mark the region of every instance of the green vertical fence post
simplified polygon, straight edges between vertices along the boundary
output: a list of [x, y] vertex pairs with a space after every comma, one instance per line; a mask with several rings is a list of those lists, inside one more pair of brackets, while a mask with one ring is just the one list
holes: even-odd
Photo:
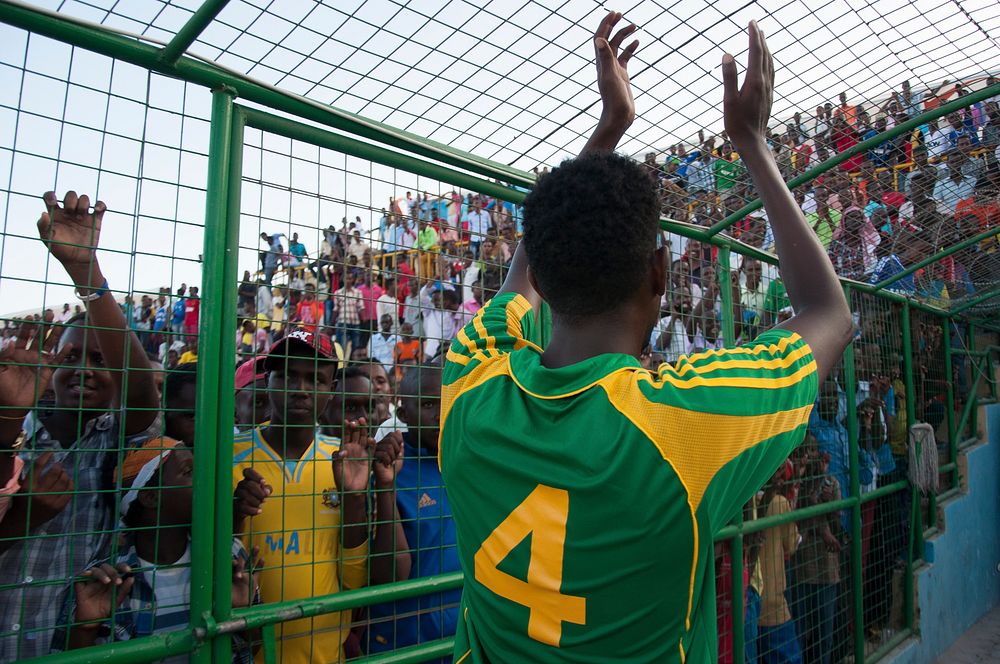
[[[218, 363], [218, 387], [217, 407], [219, 414], [215, 436], [216, 446], [216, 486], [214, 585], [214, 617], [218, 622], [230, 619], [232, 588], [230, 555], [233, 529], [232, 498], [233, 430], [233, 415], [235, 408], [234, 381], [236, 349], [234, 336], [229, 329], [221, 335]], [[237, 321], [238, 252], [244, 123], [242, 115], [238, 109], [233, 112], [229, 129], [229, 157], [225, 175], [227, 183], [227, 207], [224, 227], [219, 229], [225, 243], [224, 261], [220, 261], [223, 274], [224, 290], [220, 298], [223, 321]], [[231, 662], [231, 637], [221, 634], [212, 641], [213, 662]], [[215, 93], [232, 95], [230, 91]]]
[[[978, 380], [971, 383], [977, 387], [972, 388], [966, 398], [973, 403], [970, 413], [969, 422], [970, 434], [972, 438], [978, 438], [978, 407], [974, 404], [978, 399]], [[975, 378], [977, 371], [977, 357], [971, 354], [977, 349], [976, 332], [976, 326], [971, 320], [968, 324], [967, 341], [967, 350], [970, 351], [969, 362], [971, 370], [970, 379]]]
[[[919, 517], [920, 501], [916, 488], [911, 483], [909, 489], [911, 495], [910, 536], [907, 543], [906, 570], [904, 577], [904, 617], [906, 628], [915, 629], [914, 618], [915, 612], [913, 595], [914, 591], [913, 566], [915, 545], [918, 541], [922, 543], [923, 535]], [[906, 396], [907, 440], [910, 444], [910, 429], [915, 422], [915, 392], [914, 388], [910, 307], [905, 302], [902, 307], [901, 324], [902, 329], [904, 376]], [[921, 559], [923, 554], [921, 545]]]
[[718, 256], [720, 271], [718, 278], [722, 310], [722, 325], [723, 338], [725, 346], [731, 346], [735, 344], [735, 322], [733, 316], [733, 301], [731, 283], [731, 249], [727, 246], [719, 247]]
[[[745, 653], [744, 610], [745, 588], [744, 590], [743, 537], [741, 533], [730, 540], [731, 569], [732, 583], [732, 632], [733, 664], [744, 664]], [[735, 522], [741, 532], [743, 518], [741, 508], [740, 513]]]
[[[862, 579], [862, 507], [860, 496], [859, 438], [857, 416], [857, 386], [854, 362], [853, 342], [846, 347], [842, 358], [847, 407], [846, 412], [849, 447], [849, 471], [850, 495], [854, 502], [851, 508], [851, 541], [849, 567], [851, 576], [852, 600], [852, 614], [855, 627], [854, 634], [854, 662], [864, 662], [864, 650], [865, 646], [863, 622], [863, 609], [864, 603]], [[850, 288], [845, 285], [844, 290], [847, 303], [851, 302]]]
[[[193, 486], [195, 503], [192, 518], [192, 543], [190, 613], [192, 626], [210, 628], [214, 624], [213, 597], [213, 579], [215, 539], [215, 492], [217, 436], [221, 414], [218, 407], [220, 384], [218, 368], [222, 360], [223, 340], [231, 336], [232, 318], [227, 317], [224, 302], [236, 285], [225, 281], [225, 266], [228, 248], [226, 235], [228, 194], [228, 169], [233, 111], [233, 97], [230, 90], [213, 91], [209, 153], [202, 288], [203, 298], [199, 331], [199, 362], [202, 370], [198, 371], [197, 382], [195, 444], [195, 459]], [[210, 662], [213, 656], [209, 648], [199, 648], [192, 656], [192, 662]]]
[[[743, 587], [743, 543], [742, 534], [743, 514], [742, 509], [732, 522], [739, 533], [730, 540], [732, 603], [733, 626], [732, 641], [734, 664], [743, 664], [745, 655], [745, 640], [743, 615], [745, 597]], [[719, 273], [716, 280], [720, 285], [720, 292], [722, 312], [722, 332], [725, 346], [730, 347], [735, 344], [735, 322], [733, 318], [733, 301], [731, 283], [731, 250], [729, 246], [719, 247]]]
[[[946, 426], [948, 437], [949, 452], [948, 459], [948, 464], [956, 464], [958, 448], [957, 432], [955, 430], [955, 397], [953, 379], [953, 362], [951, 340], [951, 331], [952, 321], [949, 317], [942, 320], [943, 332], [942, 337], [944, 348], [946, 396]], [[952, 479], [949, 488], [957, 488], [959, 484], [959, 474], [956, 465], [949, 474]]]

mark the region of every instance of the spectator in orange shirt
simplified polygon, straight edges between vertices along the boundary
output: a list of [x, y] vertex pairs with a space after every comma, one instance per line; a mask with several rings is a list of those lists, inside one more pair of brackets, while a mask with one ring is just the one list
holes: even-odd
[[858, 116], [858, 107], [847, 104], [846, 91], [839, 94], [840, 106], [834, 111], [834, 119], [840, 118], [852, 128], [856, 128]]
[[305, 289], [303, 298], [297, 305], [292, 321], [301, 323], [302, 327], [309, 332], [315, 332], [317, 327], [323, 320], [323, 308], [316, 299], [314, 287], [310, 285]]
[[404, 321], [400, 327], [400, 333], [401, 339], [396, 342], [394, 350], [395, 377], [397, 386], [400, 382], [405, 372], [404, 365], [415, 365], [423, 363], [422, 345], [418, 339], [414, 337], [412, 324]]

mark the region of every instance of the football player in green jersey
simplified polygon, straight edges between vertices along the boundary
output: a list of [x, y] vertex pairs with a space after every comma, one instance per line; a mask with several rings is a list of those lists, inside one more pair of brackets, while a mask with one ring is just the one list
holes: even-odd
[[[456, 524], [459, 560], [466, 577], [454, 651], [456, 662], [715, 662], [717, 653], [712, 539], [802, 440], [819, 382], [836, 363], [852, 334], [852, 318], [830, 261], [783, 182], [765, 141], [773, 88], [773, 64], [761, 30], [752, 22], [745, 83], [738, 87], [736, 62], [728, 53], [722, 59], [725, 128], [764, 202], [772, 227], [784, 281], [795, 315], [743, 346], [684, 356], [651, 372], [638, 361], [656, 323], [668, 273], [668, 250], [657, 247], [659, 202], [642, 166], [612, 152], [636, 115], [626, 66], [639, 43], [620, 48], [635, 26], [612, 32], [621, 15], [612, 11], [593, 36], [603, 109], [597, 127], [578, 158], [567, 161], [540, 179], [524, 203], [524, 235], [501, 290], [457, 336], [447, 353], [443, 376], [439, 460]], [[534, 311], [543, 300], [551, 307], [553, 321], [550, 342], [544, 350], [533, 343]]]

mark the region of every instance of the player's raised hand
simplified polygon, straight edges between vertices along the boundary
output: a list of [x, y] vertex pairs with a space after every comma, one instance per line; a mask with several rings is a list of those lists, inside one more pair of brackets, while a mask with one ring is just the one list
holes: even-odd
[[581, 153], [613, 150], [626, 129], [631, 125], [635, 117], [635, 108], [627, 65], [640, 43], [636, 40], [620, 51], [622, 42], [638, 28], [631, 23], [612, 35], [612, 31], [623, 15], [619, 12], [612, 11], [603, 19], [595, 32], [593, 40], [596, 58], [598, 88], [602, 99], [602, 113], [597, 127]]
[[752, 20], [749, 25], [749, 51], [747, 69], [742, 87], [738, 86], [737, 68], [734, 57], [727, 53], [723, 56], [722, 67], [724, 94], [723, 104], [725, 128], [738, 152], [758, 141], [762, 141], [766, 135], [773, 97], [774, 73], [773, 61], [762, 32]]
[[636, 25], [630, 24], [620, 29], [611, 37], [612, 31], [623, 15], [619, 12], [610, 12], [602, 21], [594, 35], [594, 43], [596, 58], [598, 87], [603, 103], [602, 117], [626, 127], [631, 124], [635, 116], [634, 104], [627, 67], [628, 62], [639, 46], [638, 40], [634, 40], [623, 50], [619, 52], [622, 42], [637, 29]]

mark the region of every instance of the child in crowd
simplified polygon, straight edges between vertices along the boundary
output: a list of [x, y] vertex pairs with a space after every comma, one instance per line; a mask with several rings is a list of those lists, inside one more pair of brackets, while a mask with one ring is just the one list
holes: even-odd
[[413, 326], [408, 322], [404, 322], [400, 327], [400, 340], [395, 344], [394, 356], [395, 378], [398, 385], [402, 379], [405, 371], [404, 365], [423, 364], [422, 345], [418, 339], [414, 337], [413, 330]]
[[[841, 523], [837, 512], [830, 512], [800, 522], [802, 541], [795, 555], [794, 574], [795, 578], [794, 599], [792, 610], [798, 630], [805, 662], [812, 664], [830, 664], [833, 650], [833, 638], [837, 601], [837, 590], [840, 579]], [[806, 469], [805, 478], [801, 486], [796, 507], [800, 509], [836, 501], [841, 497], [839, 482], [829, 473], [830, 454], [819, 452], [817, 440], [808, 434], [804, 444]]]
[[267, 389], [267, 376], [263, 367], [264, 355], [260, 355], [255, 358], [245, 361], [237, 367], [234, 386], [236, 391], [235, 402], [235, 423], [236, 433], [252, 430], [267, 421], [270, 417], [270, 405]]
[[[396, 506], [403, 533], [396, 532], [394, 546], [396, 571], [407, 570], [409, 575], [386, 579], [373, 576], [376, 583], [430, 576], [459, 570], [455, 527], [437, 461], [437, 449], [440, 421], [441, 369], [432, 365], [412, 368], [399, 386], [400, 404], [394, 429], [402, 432], [404, 462], [395, 479]], [[368, 653], [385, 652], [450, 636], [455, 633], [461, 591], [454, 590], [443, 593], [372, 606], [366, 643]]]
[[[795, 522], [787, 522], [765, 530], [760, 556], [763, 585], [761, 592], [761, 610], [759, 618], [758, 654], [760, 664], [801, 664], [801, 653], [795, 623], [792, 618], [785, 595], [786, 587], [786, 561], [795, 552], [799, 542], [799, 534]], [[791, 465], [786, 462], [775, 473], [765, 487], [762, 503], [767, 506], [766, 516], [771, 517], [792, 512], [792, 505], [783, 493], [792, 476]]]
[[[55, 650], [80, 648], [104, 642], [125, 640], [183, 629], [190, 623], [192, 482], [194, 458], [191, 449], [171, 438], [159, 438], [125, 456], [120, 472], [122, 487], [127, 489], [119, 507], [126, 542], [114, 564], [103, 562], [92, 565], [74, 585], [74, 600], [65, 606], [66, 623], [71, 625], [66, 636], [58, 633], [52, 646]], [[234, 537], [232, 548], [232, 607], [243, 607], [259, 602], [259, 576], [263, 561], [258, 559], [253, 564], [241, 542]], [[238, 635], [234, 636], [232, 661], [250, 664], [252, 652], [246, 639]], [[172, 663], [187, 662], [187, 654], [163, 660]]]
[[[136, 448], [155, 428], [158, 399], [149, 360], [112, 295], [96, 254], [106, 205], [69, 191], [61, 205], [52, 191], [43, 195], [46, 211], [38, 221], [39, 234], [51, 254], [66, 270], [87, 310], [67, 321], [55, 355], [16, 344], [0, 354], [0, 448], [21, 447], [21, 460], [27, 469], [19, 481], [23, 489], [13, 497], [0, 527], [0, 653], [0, 661], [20, 660], [48, 653], [68, 588], [65, 581], [108, 553], [114, 523], [112, 502], [107, 500], [111, 474], [121, 449]], [[36, 409], [39, 388], [52, 382], [55, 406], [43, 412]]]

